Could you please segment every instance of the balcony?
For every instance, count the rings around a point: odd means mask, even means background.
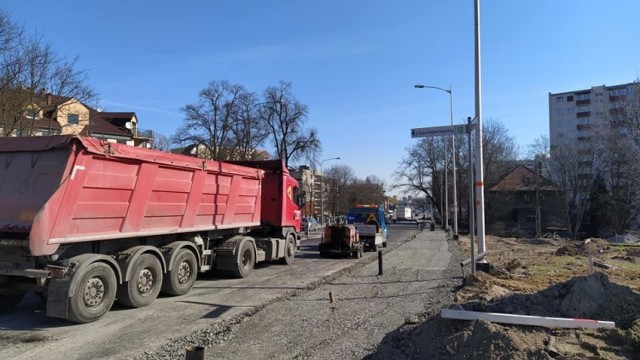
[[[576,113],[576,117],[579,118],[590,117],[591,115],[590,111],[581,111],[583,112],[578,112]]]
[[[626,95],[610,95],[609,97],[609,101],[612,102],[622,101],[626,100]]]
[[[577,106],[584,105],[589,105],[590,103],[590,99],[585,99],[583,100],[576,100],[576,102],[575,102]]]
[[[135,128],[134,131],[134,138],[143,139],[149,139],[147,140],[153,139],[153,131],[151,130],[143,129],[139,128]]]
[[[578,124],[577,126],[577,130],[581,131],[586,130],[587,130],[591,129],[591,125],[587,124]]]

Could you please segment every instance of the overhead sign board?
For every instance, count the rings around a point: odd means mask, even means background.
[[[455,134],[466,133],[467,131],[467,125],[455,125],[453,126],[443,126],[433,127],[417,128],[411,129],[411,137],[414,138],[428,137],[441,136],[450,136]]]

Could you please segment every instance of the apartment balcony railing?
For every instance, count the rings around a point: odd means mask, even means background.
[[[136,138],[149,139],[153,139],[153,131],[151,130],[136,128],[134,131],[134,137]]]

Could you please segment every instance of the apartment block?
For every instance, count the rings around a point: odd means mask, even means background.
[[[621,116],[621,108],[626,100],[633,96],[633,92],[637,91],[638,83],[629,83],[620,85],[608,86],[604,85],[592,87],[588,89],[557,93],[549,93],[549,114],[550,144],[552,148],[557,145],[576,145],[590,141],[599,124],[609,121],[615,121],[617,116]]]

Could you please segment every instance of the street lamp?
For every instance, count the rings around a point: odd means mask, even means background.
[[[320,224],[324,224],[324,209],[323,205],[324,195],[324,180],[323,163],[327,161],[334,160],[340,160],[340,157],[333,157],[335,158],[331,158],[325,159],[320,162],[321,168],[321,172],[322,176],[321,181],[321,192],[320,196],[321,204],[321,220]]]
[[[451,138],[452,144],[453,170],[452,168],[453,184],[453,203],[452,205],[454,218],[453,231],[454,238],[457,239],[458,235],[458,218],[457,201],[456,166],[456,157],[455,134]],[[417,84],[414,88],[427,88],[439,90],[448,93],[450,98],[450,116],[451,126],[454,126],[453,95],[452,92],[452,86],[450,85],[449,89],[440,88],[440,87]],[[445,181],[445,222],[448,218],[447,179],[447,172],[445,167],[445,175],[444,173]],[[446,145],[445,148],[445,165],[447,156],[446,153]],[[445,224],[448,228],[448,223]]]

